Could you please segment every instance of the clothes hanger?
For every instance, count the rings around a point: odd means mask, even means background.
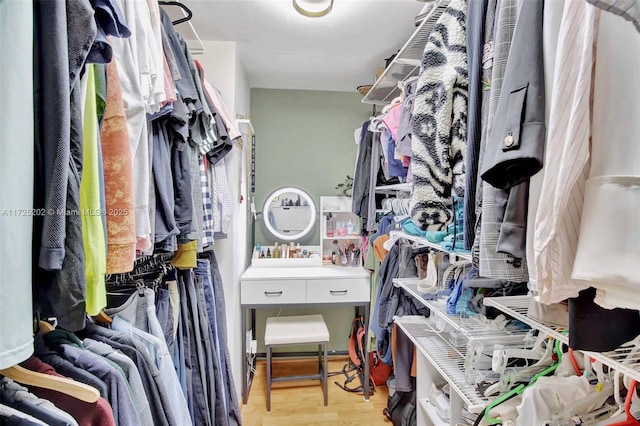
[[[174,26],[184,22],[186,22],[192,19],[193,15],[192,11],[185,5],[183,3],[176,1],[158,1],[158,5],[176,6],[184,10],[187,14],[188,15],[183,18],[181,18],[175,21],[171,21]]]
[[[486,406],[483,411],[476,419],[474,426],[478,426],[483,418],[487,424],[493,425],[496,424],[502,424],[502,420],[498,418],[494,418],[490,417],[489,413],[491,409],[500,404],[523,393],[528,388],[534,385],[539,378],[554,373],[560,364],[562,356],[561,343],[559,340],[555,340],[555,349],[558,359],[554,364],[546,368],[533,376],[527,385],[520,384],[510,391],[500,396]]]
[[[91,386],[69,379],[32,371],[18,365],[15,365],[6,369],[1,369],[0,374],[15,381],[24,385],[33,386],[60,392],[85,402],[94,403],[98,400],[100,396],[99,391]]]
[[[402,103],[402,96],[399,96],[395,98],[389,104],[384,106],[381,112],[383,115],[387,113],[388,113],[389,110],[395,106]]]
[[[113,323],[113,319],[102,310],[96,315],[92,318],[97,322],[101,323],[102,324],[111,324]]]
[[[35,320],[34,321],[34,334],[43,335],[55,329],[54,325],[53,325],[46,321],[37,319]]]
[[[496,393],[507,390],[513,385],[535,374],[539,371],[553,364],[553,344],[548,343],[544,346],[542,345],[550,339],[541,333],[531,349],[525,350],[529,353],[533,354],[537,353],[542,355],[537,362],[527,367],[512,368],[508,371],[506,370],[507,360],[504,354],[496,363],[496,370],[501,371],[501,380],[487,388],[484,393],[487,397]]]
[[[606,403],[610,396],[614,395],[615,389],[615,384],[610,377],[612,372],[605,374],[602,363],[591,359],[587,354],[584,354],[584,374],[582,374],[574,356],[573,351],[570,351],[570,360],[576,370],[587,380],[589,376],[597,376],[597,383],[592,384],[593,388],[592,392],[570,403],[558,411],[551,415],[551,425],[557,425],[574,424],[575,419],[580,419],[585,424],[594,424],[598,418],[609,417],[616,411],[616,407]],[[619,374],[617,371],[615,377],[619,378]]]
[[[630,411],[631,407],[632,400],[636,390],[637,383],[635,379],[632,380],[625,400],[624,411],[627,417],[626,420],[610,424],[609,426],[627,426],[640,425],[640,421],[635,418]]]
[[[594,419],[612,411],[610,405],[607,405],[605,410],[603,410],[606,401],[614,392],[613,385],[609,383],[605,383],[599,388],[585,396],[569,404],[558,412],[553,414],[551,418],[554,423],[559,422],[563,423],[578,417],[582,420],[584,424],[593,424],[585,421],[587,417]],[[600,407],[590,412],[588,410],[593,406]]]
[[[577,376],[581,376],[582,372],[575,358],[573,349],[569,347],[568,351],[568,355],[570,359],[572,365]]]

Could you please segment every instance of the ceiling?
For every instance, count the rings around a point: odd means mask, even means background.
[[[414,18],[420,11],[424,3],[414,0],[335,0],[333,10],[326,16],[319,18],[308,18],[298,14],[293,8],[290,0],[182,0],[193,12],[192,24],[201,40],[232,41],[237,42],[237,51],[246,73],[251,87],[268,88],[339,91],[355,91],[357,86],[372,83],[377,70],[384,67],[385,59],[400,49],[414,30]]]

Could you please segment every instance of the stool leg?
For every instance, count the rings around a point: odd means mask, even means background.
[[[326,342],[322,345],[324,349],[324,362],[323,373],[324,401],[324,405],[328,407],[328,367],[327,350],[328,342]]]
[[[271,408],[271,395],[272,373],[272,350],[271,346],[266,346],[267,352],[267,397],[266,401],[267,405],[267,411],[269,412]]]
[[[322,344],[318,344],[318,373],[321,374],[322,374]]]

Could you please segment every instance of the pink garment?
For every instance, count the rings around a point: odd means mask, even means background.
[[[218,90],[213,87],[209,82],[205,80],[204,85],[204,89],[209,97],[217,113],[219,113],[227,129],[230,140],[240,139],[241,135],[236,125],[235,120],[230,112],[225,105],[221,95]],[[194,61],[198,69],[204,77],[204,69],[198,61]]]
[[[390,108],[388,112],[384,115],[382,119],[384,123],[389,130],[391,134],[394,141],[398,141],[398,130],[400,121],[400,117],[402,112],[402,103],[398,103]]]
[[[166,100],[163,104],[163,106],[169,103],[172,103],[177,100],[175,83],[174,83],[167,61],[165,56],[163,55],[164,79],[164,87],[166,95]]]

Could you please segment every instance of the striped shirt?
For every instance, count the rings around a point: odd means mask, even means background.
[[[592,91],[592,74],[595,60],[594,49],[599,19],[599,11],[585,2],[571,1],[565,3],[558,41],[548,128],[547,144],[541,196],[534,226],[534,252],[537,286],[541,303],[554,303],[576,295],[587,286],[571,279],[577,246],[586,180],[589,172],[589,143],[591,127],[590,110],[590,95]]]

